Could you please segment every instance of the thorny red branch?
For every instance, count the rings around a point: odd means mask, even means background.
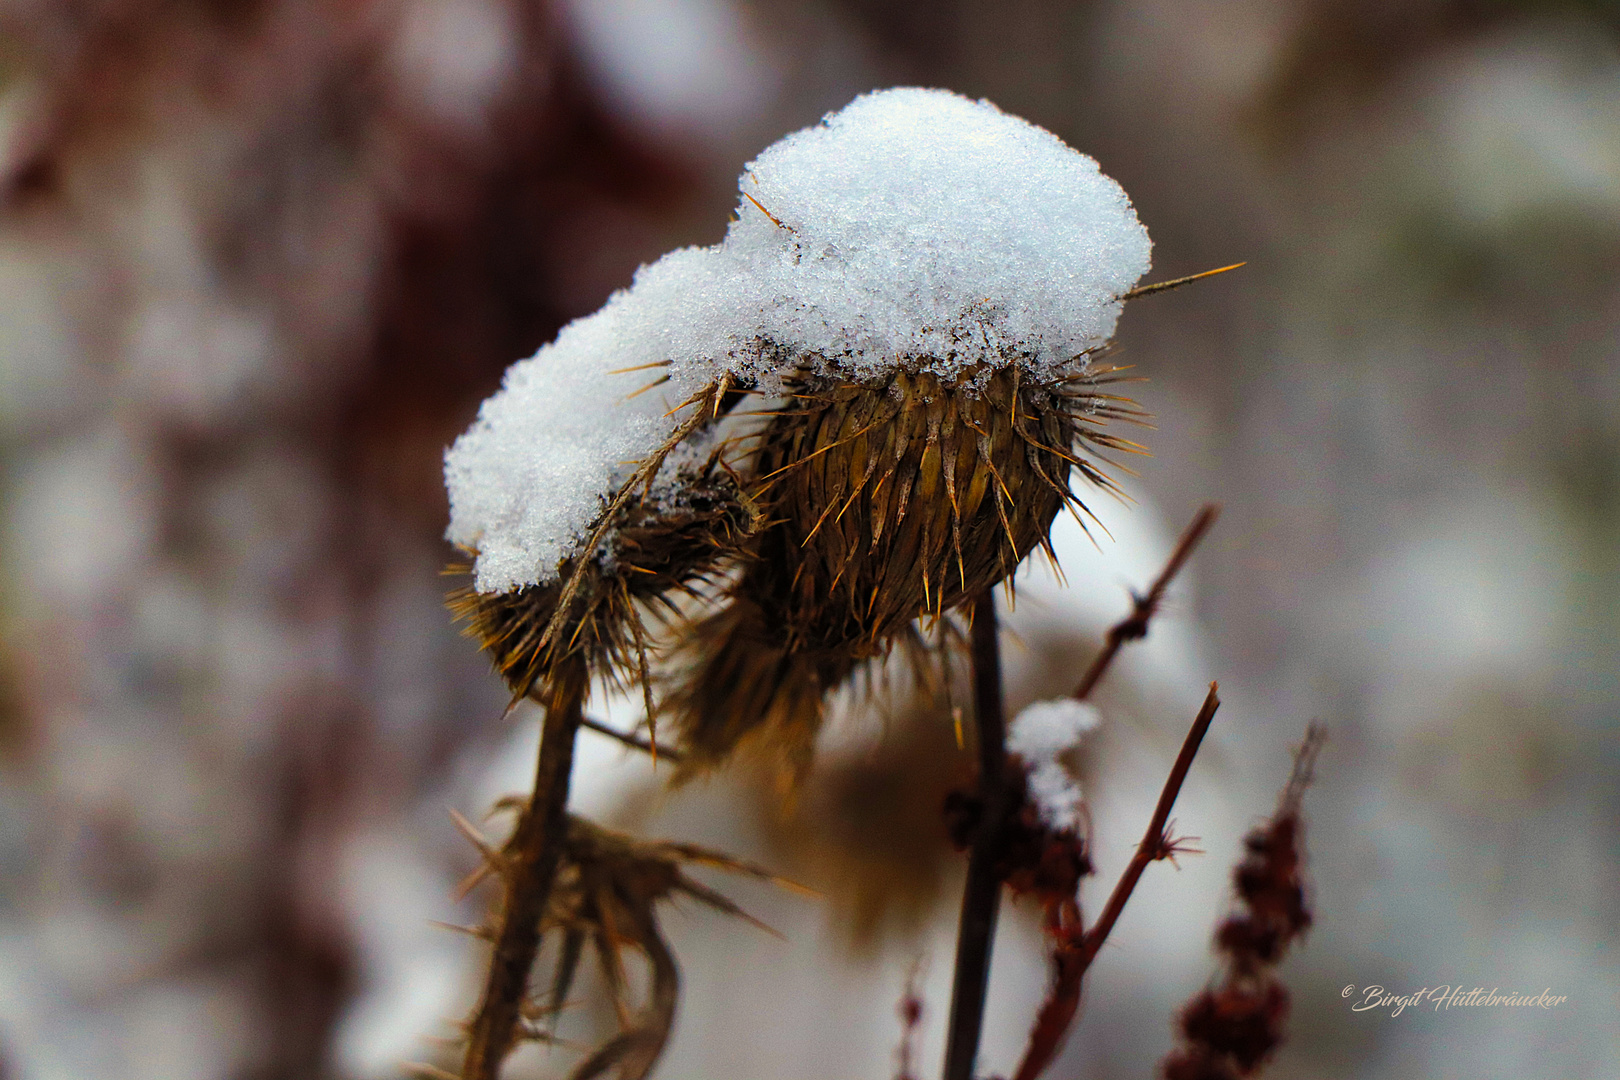
[[[1141,843],[1094,927],[1085,932],[1075,886],[1046,898],[1046,932],[1053,941],[1053,983],[1033,1025],[1027,1049],[1013,1080],[1035,1080],[1055,1057],[1079,1007],[1084,976],[1118,918],[1148,863],[1188,850],[1169,834],[1166,822],[1199,747],[1220,703],[1213,683],[1162,791],[1156,810]]]
[[[1220,704],[1217,684],[1212,682],[1205,700],[1186,737],[1176,762],[1162,790],[1157,806],[1138,849],[1117,883],[1097,922],[1085,935],[1083,945],[1083,970],[1097,954],[1125,906],[1148,863],[1167,858],[1178,850],[1166,827],[1170,813],[1198,750]]]
[[[1220,507],[1213,503],[1204,505],[1181,537],[1160,575],[1145,594],[1133,595],[1134,605],[1131,614],[1111,628],[1107,634],[1104,647],[1083,676],[1072,695],[1077,700],[1086,700],[1104,675],[1123,643],[1143,639],[1147,634],[1150,620],[1157,612],[1170,585],[1219,516]]]

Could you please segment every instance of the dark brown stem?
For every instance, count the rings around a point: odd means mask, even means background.
[[[1157,611],[1169,586],[1188,560],[1196,547],[1218,518],[1220,510],[1218,504],[1206,504],[1183,534],[1166,565],[1147,593],[1133,596],[1134,605],[1131,614],[1108,631],[1104,646],[1084,675],[1072,695],[1077,700],[1085,700],[1096,687],[1124,643],[1146,637],[1150,621]]]
[[[506,891],[485,988],[469,1026],[462,1080],[497,1080],[503,1061],[514,1044],[531,971],[538,950],[541,925],[559,863],[567,826],[566,810],[576,734],[583,721],[582,709],[589,682],[583,658],[569,658],[552,674],[541,699],[545,713],[534,791],[503,851],[499,867]]]
[[[586,716],[581,719],[581,726],[585,728],[614,739],[628,747],[653,755],[654,749],[650,741],[643,739],[636,734],[622,731],[594,717]],[[684,755],[659,743],[655,756],[677,764],[683,760]]]
[[[980,767],[978,792],[984,812],[972,845],[961,914],[943,1076],[945,1080],[971,1080],[979,1046],[1001,886],[996,867],[996,844],[1007,813],[1005,775],[1006,750],[998,635],[992,590],[986,589],[974,601],[971,631],[971,652],[976,725]]]
[[[1185,739],[1178,757],[1162,789],[1158,803],[1138,849],[1117,883],[1097,921],[1083,938],[1081,965],[1083,971],[1095,957],[1124,908],[1147,865],[1170,854],[1172,846],[1165,832],[1168,818],[1195,757],[1219,706],[1218,685],[1212,682],[1207,696]]]

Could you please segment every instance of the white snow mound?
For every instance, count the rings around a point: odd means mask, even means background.
[[[950,375],[972,365],[1022,364],[1038,375],[1074,361],[1112,336],[1123,295],[1147,272],[1151,245],[1122,188],[1054,135],[995,108],[945,91],[905,88],[874,92],[766,149],[742,174],[737,217],[719,246],[675,250],[641,271],[598,312],[567,325],[555,341],[509,370],[503,386],[446,455],[451,541],[477,551],[476,587],[485,593],[554,581],[560,561],[578,552],[606,501],[640,461],[667,439],[681,419],[670,410],[724,374],[771,392],[783,372],[801,363],[833,367],[852,377],[880,379],[902,366]],[[669,382],[635,394],[666,374]]]

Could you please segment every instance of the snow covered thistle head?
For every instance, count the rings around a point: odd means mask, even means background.
[[[475,586],[461,601],[516,692],[525,693],[565,651],[581,649],[624,672],[632,639],[642,677],[640,606],[724,580],[712,613],[693,622],[676,642],[685,668],[659,710],[674,714],[693,760],[714,763],[752,732],[774,729],[788,758],[801,760],[820,720],[822,697],[926,616],[938,617],[1003,579],[1045,536],[1070,494],[1070,472],[1107,487],[1097,451],[1136,449],[1103,428],[1136,415],[1127,401],[1102,392],[1112,373],[1093,362],[1112,334],[1125,296],[1148,267],[1150,243],[1121,188],[1054,135],[994,108],[940,90],[898,89],[873,93],[765,150],[742,174],[737,215],[720,245],[677,250],[638,272],[633,285],[513,369],[446,457],[453,541],[475,553]]]

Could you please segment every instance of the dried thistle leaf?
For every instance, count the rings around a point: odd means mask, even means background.
[[[719,892],[688,877],[681,868],[694,863],[791,885],[764,868],[697,845],[640,840],[571,815],[561,864],[542,931],[563,933],[562,948],[545,1003],[530,1003],[529,1014],[553,1021],[539,1031],[554,1040],[556,1017],[563,1007],[587,941],[593,949],[618,1017],[620,1032],[589,1054],[569,1075],[577,1080],[588,1080],[616,1068],[621,1080],[641,1080],[650,1072],[666,1043],[674,1021],[679,989],[679,969],[658,924],[656,904],[677,894],[689,896],[714,909],[775,933]],[[621,955],[628,948],[641,953],[652,971],[648,997],[638,1008],[632,999]]]

